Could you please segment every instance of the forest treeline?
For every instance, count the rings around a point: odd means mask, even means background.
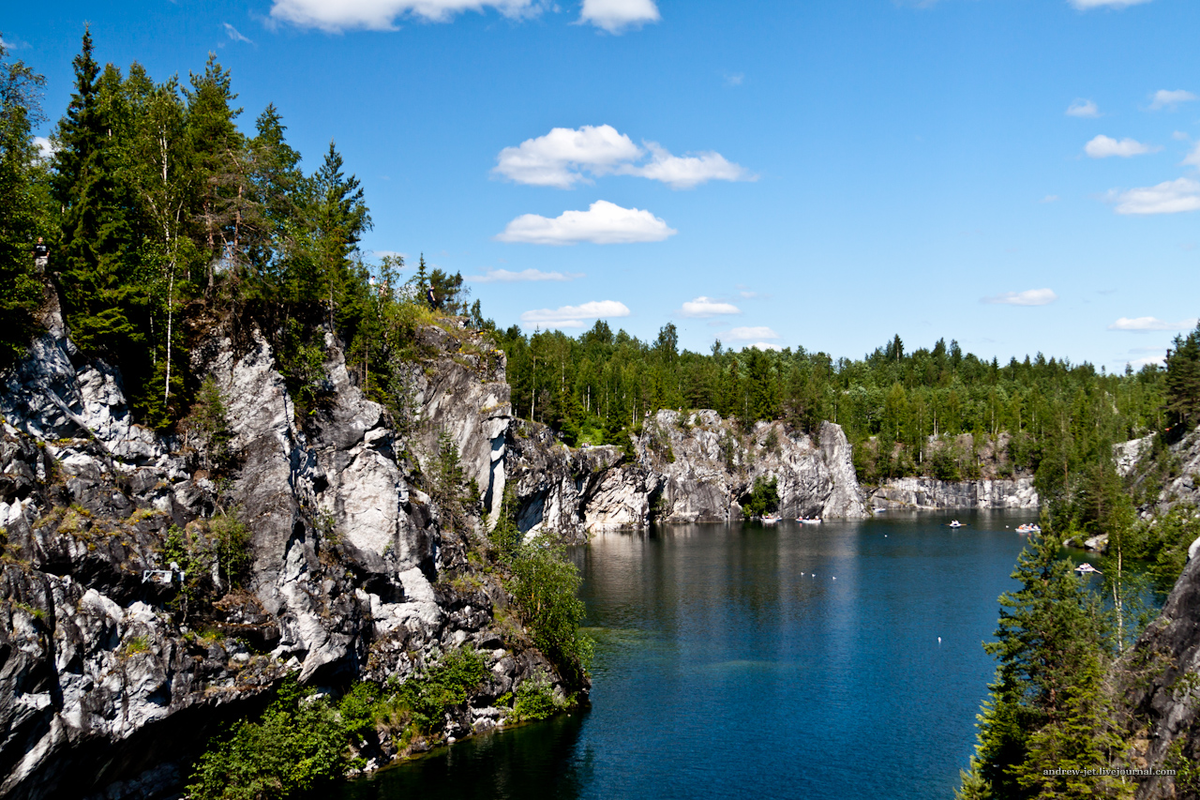
[[[401,258],[391,258],[369,269],[357,245],[372,223],[358,180],[347,171],[333,141],[311,173],[301,169],[301,155],[288,144],[281,114],[270,104],[255,118],[252,135],[242,131],[230,74],[211,54],[203,72],[157,82],[136,62],[123,72],[111,63],[101,67],[88,32],[74,66],[74,91],[50,138],[50,154],[39,152],[32,131],[44,119],[39,100],[44,79],[0,50],[0,280],[6,325],[0,332],[0,353],[7,362],[23,353],[36,329],[32,318],[43,301],[41,276],[33,256],[34,243],[42,236],[49,251],[45,272],[58,291],[73,341],[86,353],[120,365],[133,410],[141,423],[168,430],[187,414],[199,386],[189,372],[189,347],[218,320],[251,315],[270,338],[291,387],[302,399],[315,399],[324,380],[324,328],[338,332],[353,370],[380,400],[394,394],[389,366],[407,343],[398,330],[415,324],[416,298],[429,286],[444,296],[460,289],[463,278],[424,268],[400,286]]]

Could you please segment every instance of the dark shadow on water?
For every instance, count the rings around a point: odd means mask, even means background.
[[[586,753],[576,756],[576,744],[587,712],[577,712],[507,731],[479,736],[435,751],[425,757],[384,770],[372,776],[341,787],[334,797],[340,800],[391,800],[414,797],[435,797],[444,800],[517,800],[523,798],[544,798],[548,800],[576,800],[589,779],[591,757]]]

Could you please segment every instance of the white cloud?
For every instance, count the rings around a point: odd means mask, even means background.
[[[1180,178],[1173,181],[1166,181],[1155,186],[1135,188],[1126,191],[1110,190],[1106,199],[1116,204],[1115,212],[1120,214],[1143,215],[1173,213],[1200,210],[1200,182],[1186,178]]]
[[[736,327],[727,332],[730,339],[741,341],[748,341],[756,339],[780,339],[780,335],[767,326],[755,326],[751,327]]]
[[[1194,101],[1198,99],[1194,93],[1184,90],[1158,90],[1153,94],[1150,110],[1159,110],[1165,108],[1172,110],[1179,104],[1185,102]]]
[[[1145,366],[1152,364],[1161,366],[1165,364],[1165,356],[1152,356],[1132,360],[1127,362],[1134,370],[1139,370]]]
[[[1122,8],[1147,2],[1151,0],[1069,0],[1070,5],[1077,9],[1084,10],[1105,7]]]
[[[1177,131],[1172,132],[1172,139],[1179,141],[1190,141],[1190,136],[1186,133],[1182,131]]]
[[[733,87],[742,85],[744,81],[744,73],[724,74],[724,84],[727,86]]]
[[[1137,155],[1153,152],[1160,148],[1144,144],[1130,138],[1126,138],[1119,141],[1104,135],[1097,135],[1085,145],[1085,152],[1089,157],[1097,159],[1115,156],[1126,158]]]
[[[1061,198],[1057,195],[1050,194],[1042,198],[1039,202],[1044,204],[1056,202]]]
[[[1181,164],[1200,167],[1200,142],[1197,142],[1190,153],[1185,158]]]
[[[506,147],[499,153],[493,173],[518,183],[568,189],[579,183],[591,183],[590,177],[614,173],[637,176],[660,181],[676,189],[687,189],[711,180],[739,181],[757,179],[744,168],[711,151],[677,157],[656,143],[647,142],[645,151],[627,136],[608,124],[597,126],[586,125],[577,129],[555,128],[543,136],[527,140],[515,147]],[[651,157],[647,163],[640,163],[647,155]]]
[[[1054,291],[1048,288],[1014,292],[1007,292],[994,296],[982,298],[981,302],[987,304],[1003,304],[1023,306],[1038,306],[1050,304],[1059,298]]]
[[[629,316],[631,312],[628,307],[619,301],[605,300],[603,301],[590,301],[578,306],[563,306],[556,309],[545,309],[526,311],[520,317],[521,321],[528,324],[545,325],[551,327],[563,327],[576,328],[583,327],[584,321],[597,319]]]
[[[547,135],[524,141],[520,146],[504,148],[497,157],[497,164],[493,172],[516,182],[531,185],[569,188],[578,182],[590,182],[581,172],[586,170],[594,175],[601,175],[612,171],[620,164],[638,159],[642,151],[628,136],[621,134],[611,126],[606,124],[599,126],[583,126],[578,129],[554,128]]]
[[[782,351],[783,348],[779,345],[765,342],[756,342],[747,346],[754,349],[763,350]]]
[[[712,299],[704,296],[700,296],[691,301],[683,302],[680,314],[685,317],[696,318],[708,318],[712,316],[738,314],[742,313],[740,309],[729,303]]]
[[[228,36],[232,41],[254,44],[254,42],[239,32],[234,26],[229,23],[225,22],[223,26]]]
[[[1128,318],[1122,317],[1107,326],[1107,330],[1120,331],[1142,332],[1161,331],[1179,331],[1194,328],[1197,323],[1196,319],[1185,320],[1177,322],[1170,322],[1151,317]]]
[[[271,19],[277,22],[286,22],[302,27],[317,28],[331,32],[353,29],[393,30],[395,18],[408,14],[430,21],[445,21],[461,11],[481,11],[492,7],[507,16],[516,17],[536,13],[542,7],[534,0],[275,0],[270,12]]]
[[[485,275],[468,276],[467,280],[477,283],[507,282],[525,282],[548,281],[565,282],[584,277],[582,273],[545,272],[532,268],[517,272],[500,269],[489,268]]]
[[[661,17],[654,0],[583,0],[580,23],[589,23],[613,34],[619,34],[629,28],[637,28],[645,24],[659,21]]]
[[[675,189],[689,189],[710,180],[751,181],[758,179],[741,166],[728,161],[718,153],[712,151],[678,157],[673,155],[656,143],[648,142],[647,146],[653,155],[651,161],[644,166],[627,165],[618,170],[623,174],[629,174],[663,182]]]
[[[1100,115],[1096,103],[1089,99],[1076,99],[1068,108],[1065,113],[1070,116],[1084,118],[1098,118]]]
[[[567,211],[553,219],[533,214],[525,214],[511,221],[502,233],[495,237],[498,241],[554,245],[564,245],[585,242],[600,244],[612,244],[661,241],[677,233],[663,220],[644,210],[627,209],[607,201],[598,200],[585,211]]]
[[[38,156],[42,159],[49,159],[58,149],[52,141],[45,137],[33,136],[34,143],[38,149]]]

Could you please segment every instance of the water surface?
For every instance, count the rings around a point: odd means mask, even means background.
[[[345,787],[342,797],[358,800],[423,796],[446,798],[843,798],[847,797],[950,798],[973,747],[975,717],[995,666],[979,645],[995,630],[999,594],[1016,586],[1009,576],[1025,539],[1011,530],[1030,515],[957,514],[969,527],[951,531],[948,514],[894,515],[857,523],[671,526],[640,534],[604,534],[577,551],[590,630],[597,642],[591,710],[467,741]]]

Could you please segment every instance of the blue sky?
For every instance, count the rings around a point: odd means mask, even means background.
[[[583,332],[599,316],[645,339],[671,320],[689,349],[706,351],[717,337],[727,346],[798,346],[856,358],[899,333],[910,350],[945,337],[982,356],[1055,355],[1114,369],[1160,357],[1176,332],[1195,326],[1200,290],[1200,6],[1192,0],[834,0],[748,3],[660,0],[233,0],[136,0],[118,3],[19,4],[0,15],[4,43],[48,79],[45,107],[51,121],[63,114],[85,20],[91,24],[98,59],[125,68],[136,59],[158,80],[201,70],[211,50],[232,73],[247,131],[266,103],[275,102],[310,169],[332,138],[363,185],[376,227],[363,242],[369,253],[400,252],[470,278],[472,295],[498,323]]]

